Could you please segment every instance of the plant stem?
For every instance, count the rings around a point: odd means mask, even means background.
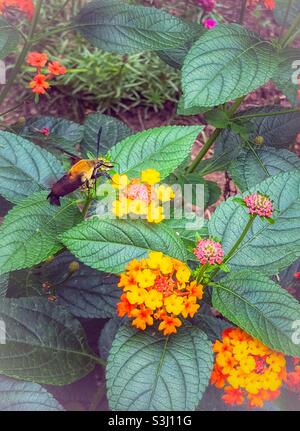
[[[300,19],[300,12],[296,17],[292,24],[290,28],[282,38],[279,44],[281,48],[285,48],[294,40],[297,35],[299,31]]]
[[[283,24],[282,24],[280,33],[279,38],[280,40],[282,37],[283,33],[286,26],[287,21],[289,14],[293,1],[294,0],[289,0],[289,4],[288,4],[284,18]]]
[[[88,192],[88,195],[85,202],[84,207],[82,211],[83,218],[85,219],[85,218],[87,214],[88,210],[93,198],[91,192],[90,194],[90,189]]]
[[[300,112],[300,108],[293,108],[291,109],[286,109],[286,110],[269,113],[263,113],[244,115],[233,118],[241,120],[244,119],[249,119],[263,117],[270,117],[287,114],[288,113],[293,113]]]
[[[241,235],[237,241],[229,252],[225,257],[223,262],[225,263],[228,262],[233,255],[236,251],[245,237],[252,225],[256,217],[256,215],[250,215],[250,217]]]
[[[200,162],[209,150],[223,130],[222,128],[217,128],[213,133],[207,141],[203,147],[190,165],[185,172],[190,173],[194,172]],[[237,110],[243,101],[246,96],[244,96],[237,99],[232,106],[228,111],[228,115],[230,119],[231,118]]]
[[[242,233],[239,238],[229,252],[225,257],[223,261],[224,264],[228,262],[234,254],[244,239],[246,235],[251,227],[256,217],[256,215],[250,215],[250,217]],[[211,274],[211,279],[216,276],[220,269],[221,268],[216,268]]]
[[[27,54],[32,44],[33,36],[35,32],[37,26],[41,8],[43,0],[38,0],[36,6],[35,13],[30,26],[27,40],[24,44],[22,49],[17,59],[16,63],[10,76],[3,90],[0,95],[0,106],[1,106],[6,97],[9,93],[12,85],[13,85],[16,78],[17,77],[24,62]]]
[[[242,0],[241,11],[240,10],[239,24],[243,24],[246,11],[247,4],[247,0]]]

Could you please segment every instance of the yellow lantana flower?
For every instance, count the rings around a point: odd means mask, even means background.
[[[179,297],[173,294],[173,295],[170,296],[166,298],[164,302],[166,310],[169,313],[174,313],[172,314],[177,315],[181,314],[184,309],[183,298],[181,297]]]
[[[150,252],[147,261],[147,265],[148,263],[149,268],[154,269],[158,269],[160,266],[161,261],[163,257],[163,253],[161,252]]]
[[[154,283],[156,278],[156,274],[155,274],[149,269],[144,269],[137,274],[136,279],[139,284],[140,287],[143,288],[147,288],[153,286]]]
[[[149,309],[154,310],[157,308],[161,307],[163,304],[163,297],[162,293],[155,290],[150,290],[152,291],[147,292],[145,299],[145,304]]]
[[[173,189],[170,187],[166,185],[159,185],[156,190],[158,199],[162,202],[167,202],[173,199],[174,199],[175,195]]]
[[[123,189],[127,187],[129,185],[130,181],[126,174],[116,174],[112,176],[112,186],[118,189]]]
[[[144,303],[146,295],[146,290],[142,288],[136,288],[138,289],[133,289],[127,293],[127,297],[128,301],[132,304],[140,304]]]
[[[183,265],[177,269],[176,277],[179,282],[185,283],[190,279],[191,273],[190,269],[185,265]]]
[[[141,180],[146,183],[150,185],[153,185],[159,182],[160,180],[160,174],[157,170],[153,169],[148,169],[141,172]]]

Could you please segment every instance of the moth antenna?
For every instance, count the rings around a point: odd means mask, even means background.
[[[100,126],[97,136],[97,152],[96,156],[97,160],[99,158],[100,146],[101,137],[102,131],[102,126]]]

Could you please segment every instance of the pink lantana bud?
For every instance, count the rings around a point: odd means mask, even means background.
[[[300,279],[300,272],[295,272],[294,274],[294,278],[299,279]]]
[[[210,13],[215,7],[216,3],[215,4],[215,0],[199,0],[197,1],[200,7],[201,6],[203,8],[206,13]]]
[[[205,28],[209,30],[213,28],[217,25],[217,21],[216,21],[212,18],[208,18],[204,19],[202,23]]]
[[[273,214],[273,205],[271,200],[266,196],[259,193],[254,193],[250,195],[249,195],[244,198],[244,201],[248,210],[249,214],[257,215],[261,217],[271,218]]]
[[[224,252],[220,243],[214,241],[209,239],[204,239],[206,240],[199,240],[194,251],[195,256],[197,257],[202,265],[207,264],[221,264],[223,260],[224,254]]]

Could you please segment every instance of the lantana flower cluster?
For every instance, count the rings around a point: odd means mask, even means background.
[[[257,192],[246,196],[244,200],[245,205],[248,209],[249,214],[256,215],[261,216],[259,217],[271,218],[273,214],[273,204],[269,197],[260,193]]]
[[[195,255],[199,260],[202,265],[207,265],[205,264],[214,265],[216,264],[221,265],[223,261],[224,253],[221,243],[215,241],[211,239],[200,239],[197,243],[196,247],[194,250]]]
[[[239,328],[228,328],[223,331],[222,336],[222,340],[217,340],[212,347],[216,355],[214,367],[210,382],[219,389],[224,388],[224,393],[222,398],[226,404],[233,405],[241,405],[248,400],[249,407],[262,407],[266,401],[271,401],[277,398],[280,394],[280,389],[286,377],[286,360],[283,354],[273,351],[268,347]]]
[[[112,178],[112,185],[120,192],[117,200],[113,202],[112,211],[117,217],[122,218],[127,215],[132,216],[138,216],[142,218],[146,218],[149,223],[160,223],[164,218],[164,210],[162,204],[174,199],[174,191],[169,185],[157,185],[160,181],[160,173],[153,169],[148,169],[141,172],[140,178],[129,179],[125,174],[120,175],[116,173]]]
[[[35,7],[33,1],[34,0],[0,0],[0,14],[2,14],[6,12],[11,9],[13,10],[17,10],[25,14],[28,19],[31,20],[33,16],[35,11]]]
[[[33,79],[30,81],[29,86],[32,90],[33,93],[40,95],[45,94],[50,86],[50,81],[54,78],[58,76],[66,74],[67,69],[57,61],[48,62],[48,57],[47,53],[30,52],[27,57],[26,61],[28,65],[36,68],[36,73]],[[47,67],[48,74],[46,76],[42,71],[43,67]]]
[[[134,259],[128,265],[125,272],[121,274],[118,286],[124,290],[121,296],[121,302],[117,304],[118,314],[121,318],[126,315],[132,319],[132,325],[138,329],[143,330],[154,325],[155,321],[158,325],[158,330],[162,332],[166,336],[177,332],[177,328],[182,325],[182,318],[193,317],[198,310],[200,306],[197,301],[201,299],[203,295],[203,286],[196,283],[196,281],[190,281],[191,272],[189,268],[182,262],[158,252],[150,252],[149,257],[139,261]]]

